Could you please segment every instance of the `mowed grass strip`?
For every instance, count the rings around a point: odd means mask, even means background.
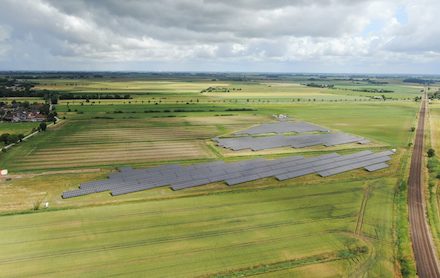
[[[231,270],[263,263],[271,263],[311,256],[343,249],[347,234],[353,230],[363,191],[363,184],[359,182],[310,186],[299,186],[258,191],[186,198],[49,212],[29,215],[0,216],[0,271],[5,277],[24,276],[57,276],[70,277],[77,276],[86,277],[116,275],[127,275],[155,277],[172,276],[179,272],[179,277],[188,277]]]

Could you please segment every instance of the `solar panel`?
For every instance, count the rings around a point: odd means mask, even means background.
[[[256,151],[267,149],[282,147],[289,147],[300,148],[318,145],[332,146],[335,145],[358,142],[364,140],[364,138],[341,133],[331,133],[329,134],[317,134],[307,135],[287,136],[281,135],[265,137],[250,137],[250,136],[230,138],[224,138],[218,139],[218,145],[225,148],[231,149],[235,151],[237,150],[250,149]]]
[[[341,167],[333,168],[331,169],[318,172],[318,174],[324,177],[333,175],[363,167],[370,165],[381,163],[390,160],[390,157],[386,156],[382,156],[382,157],[372,159],[356,163],[354,163],[350,165],[346,165]]]
[[[364,167],[366,170],[370,172],[382,169],[389,167],[389,165],[385,163],[378,163],[380,164],[376,164]]]
[[[314,170],[310,168],[305,168],[307,169],[303,169],[287,173],[278,175],[276,175],[276,179],[280,180],[284,180],[289,179],[306,175],[311,174],[315,172]]]
[[[173,184],[171,187],[172,190],[179,190],[181,189],[193,187],[203,185],[210,183],[210,180],[208,179],[198,179],[200,180],[195,180],[178,183]]]
[[[232,186],[230,185],[234,185],[251,181],[255,180],[260,179],[260,176],[255,174],[254,175],[244,176],[246,177],[241,177],[233,179],[228,179],[225,181],[227,185]]]

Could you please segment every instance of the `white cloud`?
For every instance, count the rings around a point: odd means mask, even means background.
[[[201,69],[212,69],[213,64],[218,66],[214,70],[232,70],[249,64],[249,70],[267,70],[266,64],[276,69],[277,62],[283,70],[300,71],[310,69],[319,71],[319,63],[327,63],[321,68],[333,71],[397,71],[417,68],[423,70],[423,65],[430,69],[440,61],[440,29],[436,27],[436,14],[440,9],[440,4],[433,0],[356,0],[292,0],[256,1],[244,0],[224,1],[202,0],[98,1],[25,0],[21,1],[3,0],[0,12],[0,53],[3,57],[2,68],[7,69],[100,69],[130,69],[130,65],[136,65],[136,69],[150,70],[152,64],[162,64],[173,71],[173,64],[188,65],[188,70]],[[401,21],[402,11],[407,19]],[[402,66],[403,58],[407,62]]]

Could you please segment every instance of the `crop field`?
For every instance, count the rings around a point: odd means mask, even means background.
[[[169,137],[171,128],[153,127],[143,120],[126,122],[115,120],[99,120],[81,121],[69,121],[58,129],[47,131],[44,137],[40,134],[35,140],[25,142],[18,148],[5,154],[4,167],[24,170],[58,168],[98,165],[120,164],[153,161],[213,158],[203,140],[215,134],[215,127],[209,127],[202,129],[192,129],[188,127],[172,127],[173,137]]]
[[[378,241],[387,240],[380,235],[373,235],[371,240],[357,236],[355,232],[365,188],[364,182],[347,182],[309,186],[305,185],[291,186],[230,194],[229,193],[177,199],[58,211],[35,214],[5,216],[0,218],[0,272],[8,276],[38,276],[89,277],[112,274],[142,276],[167,276],[177,272],[182,277],[190,277],[220,273],[234,273],[242,271],[254,271],[263,265],[272,264],[274,269],[292,268],[284,262],[297,262],[299,266],[307,264],[307,258],[311,259],[313,265],[322,262],[334,262],[333,267],[321,269],[336,274],[356,272],[358,265],[351,262],[367,261],[375,266],[370,269],[375,273],[389,274],[393,270],[389,261],[352,251],[359,247],[374,248]],[[364,217],[376,223],[387,223],[387,219],[368,207]],[[391,198],[390,192],[382,189],[393,185],[385,179],[381,186],[371,190],[381,198],[382,193]]]
[[[11,174],[0,180],[0,272],[2,277],[87,277],[106,276],[155,277],[189,277],[243,277],[248,276],[285,277],[392,277],[397,275],[395,220],[396,189],[401,181],[402,163],[408,156],[419,104],[412,99],[420,93],[420,87],[398,81],[383,85],[334,80],[336,89],[301,86],[309,81],[303,78],[281,81],[268,80],[226,81],[211,79],[181,79],[92,78],[88,79],[38,79],[36,88],[76,94],[93,93],[130,94],[131,99],[60,100],[55,107],[62,122],[0,154],[0,168],[7,168]],[[323,178],[315,174],[283,181],[267,178],[232,186],[219,182],[175,192],[165,187],[113,197],[107,192],[67,199],[60,198],[62,191],[76,189],[81,182],[103,179],[120,166],[145,167],[167,164],[185,164],[221,160],[228,162],[259,157],[278,158],[295,153],[308,157],[334,152],[346,154],[365,149],[375,151],[397,149],[389,168],[371,173],[361,169]],[[292,119],[307,121],[333,130],[367,138],[372,142],[366,145],[348,144],[331,147],[320,146],[300,149],[282,148],[254,152],[246,150],[234,152],[215,146],[211,138],[230,134],[254,125],[274,121],[273,114],[286,114]],[[0,133],[27,133],[38,123],[0,123]],[[386,94],[394,100],[375,100],[370,97],[378,94],[355,91],[362,88],[386,88],[392,88],[395,92]],[[439,104],[433,104],[434,121],[438,120]]]

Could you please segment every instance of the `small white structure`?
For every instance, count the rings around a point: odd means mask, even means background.
[[[49,207],[49,202],[45,202],[44,207],[47,208]]]
[[[280,115],[274,114],[272,116],[279,120],[283,120],[288,119],[288,116],[283,114],[278,114]]]
[[[6,176],[8,174],[8,170],[7,169],[4,169],[0,170],[0,175],[2,176]]]

